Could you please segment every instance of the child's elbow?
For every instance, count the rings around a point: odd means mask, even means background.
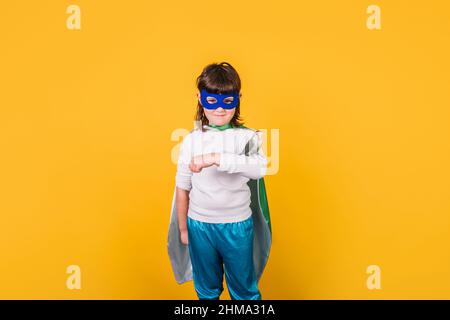
[[[257,180],[264,177],[266,175],[267,171],[267,160],[260,162],[260,165],[255,167],[255,170],[248,175],[248,178],[252,179]]]
[[[268,167],[267,169],[267,160],[263,165],[262,167],[261,165],[259,172],[260,170],[260,176],[259,174],[258,179],[262,178],[266,175]]]

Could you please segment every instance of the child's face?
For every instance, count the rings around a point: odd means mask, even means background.
[[[206,116],[209,121],[209,124],[213,124],[219,126],[229,123],[233,117],[235,112],[235,108],[231,109],[224,109],[220,107],[216,109],[211,109],[203,108],[204,112]],[[197,92],[197,95],[200,102],[200,100],[201,94]]]

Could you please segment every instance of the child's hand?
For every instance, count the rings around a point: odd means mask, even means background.
[[[180,237],[182,244],[187,245],[188,245],[188,231],[186,230],[182,230],[184,231],[180,231]]]
[[[189,167],[191,171],[197,173],[201,171],[202,169],[210,166],[215,164],[218,165],[219,163],[220,154],[218,153],[209,153],[207,154],[199,155],[192,158]]]

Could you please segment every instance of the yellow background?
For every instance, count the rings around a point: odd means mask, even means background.
[[[39,1],[3,1],[0,12],[1,49],[0,54],[0,255],[0,298],[101,299],[197,299],[192,282],[180,286],[175,282],[167,254],[167,232],[176,171],[170,153],[177,142],[171,141],[171,133],[178,128],[192,129],[196,102],[195,78],[207,63],[227,61],[237,69],[243,81],[241,110],[247,127],[280,130],[279,172],[266,178],[273,228],[273,244],[270,259],[259,285],[264,299],[345,299],[450,298],[450,133],[449,118],[450,29],[448,1],[222,1]],[[81,30],[68,30],[66,7],[74,3],[81,7]],[[381,7],[381,30],[366,29],[367,8],[372,3]],[[68,290],[66,267],[75,264],[81,267],[81,290]],[[373,264],[381,267],[381,290],[368,290],[366,268]]]

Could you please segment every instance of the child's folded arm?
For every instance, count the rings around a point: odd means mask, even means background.
[[[266,174],[268,161],[263,152],[262,144],[262,140],[258,134],[255,134],[252,138],[250,142],[249,155],[226,153],[221,153],[219,164],[217,168],[220,171],[231,173],[237,173],[250,179],[257,179],[262,178]]]

